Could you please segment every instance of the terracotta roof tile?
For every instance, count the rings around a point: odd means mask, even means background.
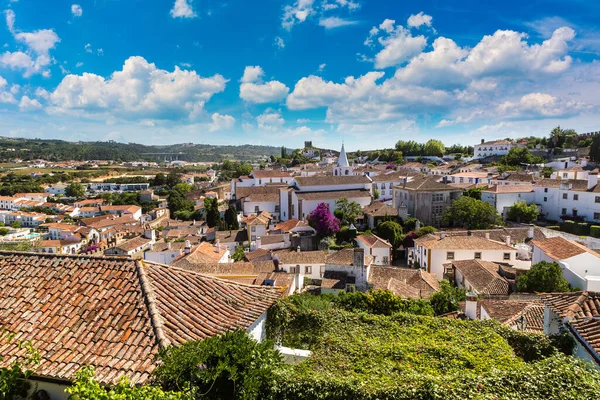
[[[493,262],[478,260],[462,260],[449,263],[457,269],[467,281],[471,284],[473,288],[478,294],[497,295],[508,295],[510,291],[510,287],[509,283],[504,277],[500,276],[499,271],[500,266]]]
[[[532,240],[532,244],[539,248],[550,257],[556,260],[564,260],[587,252],[599,258],[600,260],[600,254],[594,252],[585,246],[581,244],[565,239],[559,236],[540,240]]]
[[[581,291],[579,292],[555,293],[547,293],[541,294],[542,301],[555,312],[559,314],[562,318],[573,319],[600,318],[600,293],[596,292]]]
[[[300,177],[295,178],[296,182],[301,186],[313,186],[336,185],[359,184],[368,184],[372,182],[367,176],[363,175],[350,175],[348,176],[322,176]]]
[[[35,373],[57,379],[72,380],[77,370],[87,364],[96,368],[96,378],[102,383],[116,383],[121,375],[127,375],[134,384],[146,383],[155,367],[155,357],[160,346],[182,343],[187,340],[199,340],[239,327],[246,329],[282,294],[280,289],[237,284],[172,267],[146,262],[104,257],[65,256],[22,253],[0,252],[0,325],[16,334],[16,339],[29,340],[40,353],[41,362]],[[4,358],[3,365],[10,363],[19,352],[14,342],[0,346]]]

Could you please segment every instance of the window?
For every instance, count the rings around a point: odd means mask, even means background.
[[[511,254],[509,253],[504,253],[503,255],[503,259],[506,260],[510,260],[511,258]]]
[[[595,212],[593,215],[593,219],[598,220],[600,220],[600,213]]]
[[[311,274],[312,272],[312,266],[305,266],[305,274]]]
[[[424,249],[424,256],[428,255],[427,254],[427,249]]]
[[[544,188],[544,192],[547,193],[548,192],[548,188]]]
[[[251,227],[251,232],[255,232],[256,231],[256,227],[254,226]]]
[[[280,206],[279,205],[275,205],[275,212],[279,212],[280,210]]]
[[[561,215],[566,215],[566,208],[562,208],[561,213]]]
[[[443,206],[433,206],[432,208],[433,214],[441,214],[443,211]]]
[[[600,203],[600,196],[595,196],[595,203]]]
[[[259,206],[255,206],[255,210],[254,208],[255,213],[259,213],[260,211]]]
[[[547,197],[544,197],[543,201],[546,202],[547,202]]]
[[[568,178],[568,173],[563,173],[562,176],[564,178]]]
[[[563,193],[562,198],[564,199],[568,199],[568,194],[567,193]]]
[[[389,265],[389,258],[388,256],[384,256],[382,260],[383,260],[383,264],[387,265],[388,263]]]
[[[475,252],[474,255],[474,259],[481,259],[481,252]]]
[[[578,201],[578,194],[574,194],[573,196],[573,200],[576,201]]]
[[[454,252],[447,252],[447,260],[454,260],[454,254],[455,256]]]
[[[432,201],[436,202],[443,201],[444,199],[444,195],[440,193],[438,194],[433,194],[432,197]]]

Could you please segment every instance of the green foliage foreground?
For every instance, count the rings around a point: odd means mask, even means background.
[[[270,312],[269,321],[285,324],[284,329],[270,331],[271,337],[285,345],[292,345],[300,339],[312,336],[314,340],[306,340],[307,347],[314,352],[311,358],[298,365],[278,369],[271,397],[279,399],[532,399],[583,399],[600,398],[600,374],[576,359],[561,354],[548,337],[521,333],[491,321],[466,321],[398,313],[389,316],[347,311],[335,305],[328,308],[322,302],[312,309],[304,303],[288,299],[281,300]],[[301,330],[310,331],[298,336]]]

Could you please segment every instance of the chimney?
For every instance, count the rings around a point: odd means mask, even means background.
[[[467,231],[467,236],[472,236],[472,231],[468,230],[470,231]]]
[[[152,243],[156,241],[156,233],[154,229],[149,229],[144,231],[144,237],[148,239],[151,239]]]
[[[420,222],[418,219],[415,224],[415,231],[418,231],[420,228]]]
[[[171,242],[168,242],[167,245],[167,249],[170,250],[172,249],[172,245]]]
[[[488,241],[490,238],[490,233],[488,232],[485,233],[485,237]]]
[[[583,167],[587,167],[588,163],[588,160],[584,158],[583,157],[580,161],[580,166]]]
[[[477,315],[478,301],[477,296],[474,292],[470,292],[466,294],[465,314],[469,319],[474,320],[478,320]]]
[[[445,239],[446,237],[446,232],[444,231],[442,231],[440,235],[441,240],[442,239]]]
[[[354,248],[353,259],[353,266],[356,267],[360,267],[360,268],[364,267],[364,249],[360,248]]]
[[[481,139],[481,144],[484,144],[485,142],[485,140],[483,139]]]
[[[190,254],[191,252],[191,244],[189,240],[186,240],[185,243],[184,254]]]
[[[592,190],[598,183],[598,173],[596,172],[590,172],[588,175],[588,183],[587,188],[588,190]]]
[[[534,237],[534,225],[530,225],[528,229],[527,238],[529,239],[533,239]]]
[[[256,249],[260,249],[261,247],[261,237],[257,237],[255,242],[256,244]]]
[[[301,249],[299,245],[297,247],[297,251],[296,249],[297,253],[299,253],[301,252]]]
[[[506,246],[511,246],[511,239],[510,235],[507,235],[505,239],[505,242]]]

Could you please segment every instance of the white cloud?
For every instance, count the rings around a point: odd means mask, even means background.
[[[241,79],[240,92],[240,96],[243,100],[251,103],[260,104],[276,102],[285,99],[289,91],[289,88],[281,82],[275,80],[263,83],[262,82],[262,77],[264,73],[263,69],[259,66],[247,66]]]
[[[179,64],[182,67],[187,68],[191,68],[192,66],[192,64],[191,63],[183,62]]]
[[[10,92],[14,95],[15,95],[19,92],[21,88],[20,85],[16,84],[12,84],[10,88]]]
[[[35,99],[32,99],[25,95],[20,99],[19,106],[20,111],[33,111],[42,109],[43,107],[39,101]]]
[[[281,129],[285,123],[285,121],[282,117],[280,112],[272,109],[268,109],[256,118],[257,123],[259,129],[275,131]]]
[[[374,27],[370,30],[369,35],[363,44],[370,46],[374,46],[374,39],[377,38],[377,42],[383,47],[375,56],[375,67],[381,69],[401,64],[409,60],[420,53],[428,42],[424,36],[412,36],[409,30],[400,25],[395,25],[395,20],[385,19],[378,27]]]
[[[235,118],[229,115],[222,115],[218,113],[213,113],[211,117],[211,122],[205,125],[209,132],[215,132],[219,131],[230,130],[234,127],[235,123]]]
[[[408,26],[417,28],[423,25],[430,27],[431,27],[432,17],[432,16],[422,13],[424,12],[419,12],[418,14],[414,14],[409,17],[407,21]]]
[[[83,13],[82,7],[80,5],[76,4],[72,4],[71,7],[71,11],[74,17],[81,17]]]
[[[584,103],[567,99],[559,98],[546,93],[531,93],[523,96],[518,101],[505,101],[496,108],[496,111],[502,115],[514,117],[563,117],[571,115],[590,109],[590,106]]]
[[[34,93],[36,97],[41,98],[47,100],[50,98],[50,94],[46,89],[39,87],[34,91]]]
[[[77,67],[75,68],[79,68],[83,66],[85,64],[82,62],[77,62],[75,66]]]
[[[84,47],[84,49],[86,52],[91,53],[93,52],[92,47],[93,46],[89,43],[87,43]]]
[[[15,14],[13,10],[9,9],[8,9],[4,11],[5,14],[6,22],[8,29],[11,33],[14,32]]]
[[[313,7],[314,0],[296,0],[292,5],[288,5],[284,7],[284,13],[282,19],[282,28],[289,30],[297,23],[302,23],[314,12]]]
[[[194,11],[191,5],[191,0],[175,0],[174,6],[170,11],[170,15],[174,18],[194,18],[198,15]]]
[[[322,72],[324,71],[326,67],[326,63],[321,63],[323,64],[320,64],[318,68],[318,72]]]
[[[154,63],[148,63],[143,57],[135,56],[125,60],[122,70],[116,71],[107,79],[101,76],[90,73],[79,75],[67,75],[51,95],[50,100],[52,105],[48,111],[55,113],[70,113],[88,115],[110,115],[126,119],[174,119],[187,118],[194,119],[202,113],[204,105],[215,94],[224,91],[227,80],[218,74],[207,78],[201,77],[194,71],[181,70],[178,66],[171,72],[157,68]]]
[[[329,17],[325,18],[321,18],[319,21],[319,25],[324,27],[327,29],[332,29],[340,27],[358,24],[358,21],[340,18],[338,17]]]
[[[285,48],[285,44],[284,40],[280,37],[276,37],[274,41],[274,46],[280,49],[281,49]]]
[[[0,75],[0,103],[16,103],[14,96],[10,91],[6,91],[6,88],[8,85],[7,81],[2,77]]]
[[[47,68],[53,61],[50,52],[60,40],[57,34],[51,29],[43,29],[30,32],[23,32],[15,30],[14,26],[15,20],[15,13],[11,10],[5,10],[7,25],[16,40],[24,44],[28,48],[24,51],[19,51],[13,52],[7,51],[0,56],[0,64],[15,70],[23,70],[23,76],[28,77],[34,74],[39,73],[46,77],[50,76],[50,72]]]

